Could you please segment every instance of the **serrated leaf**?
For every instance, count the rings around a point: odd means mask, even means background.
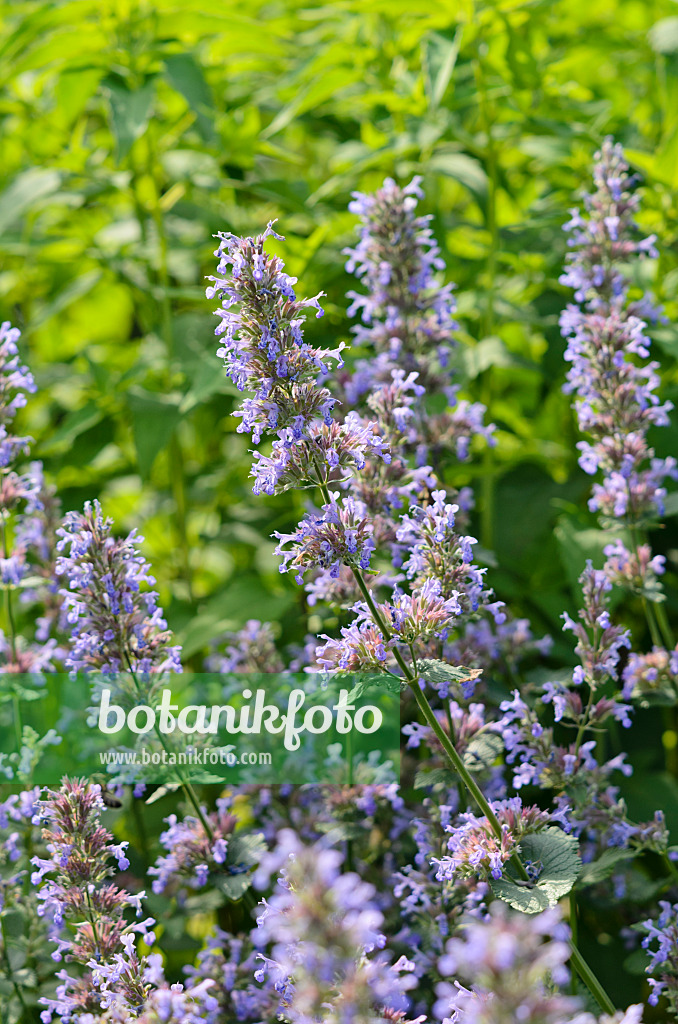
[[[215,887],[231,900],[236,900],[240,899],[251,885],[251,877],[245,873],[229,876],[220,876],[212,880]]]
[[[23,989],[33,989],[37,987],[37,976],[35,971],[30,968],[25,967],[18,970],[13,973],[13,980]]]
[[[186,911],[189,915],[196,914],[204,914],[217,909],[224,905],[224,894],[218,888],[206,888],[198,894],[186,898],[184,905]]]
[[[441,660],[424,658],[417,661],[417,668],[418,676],[435,685],[452,682],[459,683],[470,681],[479,677],[482,673],[482,669],[473,669],[460,666],[453,666]]]
[[[399,694],[404,685],[401,681],[386,673],[372,673],[370,674],[358,677],[348,696],[347,700],[349,704],[356,700],[362,698],[367,691],[372,688],[382,689],[395,694]]]
[[[265,851],[266,847],[262,834],[237,834],[229,840],[227,861],[229,865],[252,865],[258,863],[261,856]]]
[[[489,768],[501,754],[504,748],[503,742],[499,734],[488,732],[482,732],[472,738],[463,754],[463,759],[466,766],[470,771],[478,772]]]
[[[522,862],[541,863],[542,867],[537,881],[528,883],[516,878],[511,865],[507,866],[505,875],[500,879],[492,879],[490,883],[493,893],[515,909],[527,914],[538,913],[554,905],[571,890],[581,869],[581,862],[578,852],[578,843],[576,838],[555,827],[550,827],[540,832],[528,835],[521,840],[518,850]]]
[[[22,946],[16,946],[8,944],[5,950],[6,958],[13,973],[18,972],[26,963],[28,959],[26,949]]]
[[[633,851],[619,848],[612,848],[604,851],[599,858],[592,862],[584,864],[582,871],[577,881],[577,888],[599,883],[609,877],[619,863],[628,860],[632,860],[635,855]]]
[[[324,822],[317,826],[319,831],[329,837],[332,842],[338,842],[356,840],[364,836],[365,832],[364,827],[358,823],[350,822]]]
[[[455,785],[459,780],[459,776],[450,769],[441,768],[430,770],[421,770],[416,773],[414,783],[414,789],[420,789],[435,785],[441,784],[447,787]]]

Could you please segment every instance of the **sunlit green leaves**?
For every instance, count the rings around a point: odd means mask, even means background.
[[[669,316],[674,317],[678,207],[675,200],[678,91],[670,0],[644,5],[622,0],[610,11],[582,0],[499,4],[352,0],[318,6],[295,0],[178,9],[172,0],[126,8],[110,0],[27,4],[1,3],[3,184],[0,188],[0,314],[22,326],[40,389],[25,416],[49,475],[59,480],[67,506],[78,506],[95,487],[126,529],[143,521],[147,547],[172,624],[184,629],[197,659],[216,623],[238,626],[250,615],[280,614],[301,642],[300,592],[277,574],[269,533],[292,526],[303,510],[304,493],[256,502],[250,491],[248,443],[230,416],[236,398],[215,357],[214,319],[203,295],[204,278],[214,271],[213,233],[224,229],[251,233],[276,216],[287,241],[275,245],[305,294],[327,291],[326,317],[308,328],[327,346],[350,337],[342,249],[354,236],[354,220],[345,210],[352,190],[377,188],[385,176],[423,175],[432,225],[457,288],[461,342],[457,361],[463,397],[488,402],[499,442],[491,457],[445,466],[446,483],[474,486],[478,509],[492,491],[495,507],[492,584],[517,612],[532,616],[537,631],[560,632],[558,616],[567,602],[560,557],[568,549],[568,582],[574,583],[584,549],[553,530],[565,504],[583,500],[587,483],[574,465],[575,435],[568,397],[560,393],[564,370],[557,317],[568,297],[557,281],[565,249],[561,227],[574,195],[586,185],[593,150],[607,131],[619,135],[648,184],[645,221],[665,241],[657,285]],[[675,383],[673,336],[661,327],[656,347]],[[199,610],[187,603],[186,563]],[[576,520],[576,533],[595,528],[593,520]],[[237,541],[246,527],[257,541]]]

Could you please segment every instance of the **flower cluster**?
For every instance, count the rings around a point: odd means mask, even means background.
[[[564,629],[573,633],[577,639],[575,650],[582,664],[573,671],[572,682],[577,686],[586,683],[593,691],[613,676],[620,660],[621,650],[630,648],[629,631],[612,623],[608,609],[609,597],[612,585],[607,574],[601,570],[595,570],[589,560],[579,582],[582,588],[584,606],[579,612],[580,622],[575,622],[567,613],[563,613]]]
[[[438,580],[442,594],[456,597],[464,611],[476,612],[482,603],[499,625],[505,618],[501,602],[490,603],[491,592],[483,589],[483,577],[486,571],[473,565],[473,547],[477,542],[474,537],[458,535],[455,531],[455,514],[460,510],[457,504],[448,503],[445,490],[434,490],[431,495],[432,501],[425,507],[418,505],[411,506],[408,514],[403,515],[396,531],[395,562],[401,565],[415,587],[422,587],[427,580]],[[400,562],[406,552],[407,558]]]
[[[68,582],[68,589],[61,590],[71,629],[71,647],[65,663],[73,672],[98,670],[105,674],[115,674],[128,671],[145,679],[170,671],[181,672],[180,648],[171,643],[172,638],[157,602],[157,592],[142,589],[142,585],[152,586],[155,582],[148,564],[138,549],[143,540],[134,528],[124,540],[112,536],[112,520],[103,516],[100,503],[85,503],[84,513],[70,512],[59,530],[57,573]]]
[[[205,947],[198,955],[196,965],[185,968],[188,979],[186,991],[190,997],[207,983],[209,994],[213,1001],[213,1007],[200,1018],[201,1024],[221,1024],[225,1020],[235,1020],[243,1024],[257,1024],[261,1021],[274,1019],[281,1010],[281,993],[274,984],[258,984],[254,977],[260,966],[256,950],[249,936],[234,936],[217,927],[207,938]]]
[[[366,451],[383,453],[383,444],[374,431],[357,416],[341,425],[333,423],[332,411],[337,401],[318,380],[329,372],[331,358],[343,365],[341,349],[331,352],[316,348],[304,341],[302,326],[308,307],[316,308],[318,317],[324,315],[317,296],[312,299],[297,299],[294,289],[295,279],[284,273],[283,260],[264,251],[267,237],[282,239],[269,224],[265,232],[256,238],[241,238],[222,232],[217,252],[219,277],[212,277],[213,284],[207,290],[207,298],[222,297],[216,334],[224,337],[217,354],[223,358],[227,373],[239,389],[252,391],[255,397],[245,399],[236,414],[243,419],[237,430],[251,433],[256,445],[264,432],[277,434],[271,457],[256,453],[253,471],[255,493],[275,494],[308,479],[315,466],[321,480],[326,480],[327,470],[352,464],[364,465]]]
[[[560,281],[576,289],[575,297],[580,306],[570,305],[561,317],[561,330],[568,343],[565,357],[571,364],[565,390],[574,394],[580,429],[592,436],[594,442],[580,441],[580,466],[588,473],[604,472],[604,482],[595,484],[589,506],[607,517],[634,524],[661,513],[666,492],[662,482],[668,477],[678,479],[675,458],[657,459],[648,444],[646,434],[651,425],[667,426],[671,402],[661,403],[655,392],[660,382],[655,361],[641,366],[637,361],[648,358],[650,342],[644,333],[645,324],[641,317],[653,312],[649,300],[640,304],[629,301],[629,284],[622,265],[634,256],[657,257],[653,237],[635,240],[633,214],[639,202],[631,190],[633,183],[620,147],[605,140],[594,173],[596,192],[585,198],[589,216],[586,220],[576,210],[565,229],[572,233],[568,270]]]
[[[461,936],[448,940],[444,954],[438,962],[443,978],[455,977],[471,984],[472,988],[464,988],[460,981],[441,981],[437,987],[438,1000],[434,1012],[446,1024],[514,1024],[517,1020],[528,1024],[599,1024],[599,1019],[587,1012],[580,1012],[581,1001],[556,990],[554,986],[565,986],[570,976],[566,965],[570,955],[568,940],[570,933],[557,908],[544,911],[536,919],[510,912],[500,904],[493,904],[487,921],[466,920]],[[622,1012],[601,1017],[600,1024],[640,1024],[643,1006],[635,1005]]]
[[[435,353],[444,366],[449,361],[453,332],[457,326],[453,318],[455,307],[451,285],[441,287],[436,284],[436,274],[444,269],[445,265],[428,223],[430,218],[416,215],[417,200],[423,198],[419,176],[402,189],[389,177],[374,195],[355,193],[349,209],[361,218],[360,239],[356,246],[345,250],[348,260],[346,268],[368,286],[367,294],[347,293],[353,302],[348,312],[349,317],[360,311],[364,326],[353,328],[359,344],[369,343],[379,351],[386,352],[407,370],[420,369],[424,362],[416,356],[430,359],[430,353]]]
[[[24,586],[23,600],[31,598],[24,585],[29,565],[32,572],[41,561],[49,561],[50,541],[45,514],[45,506],[49,490],[44,483],[42,463],[33,461],[19,471],[16,467],[17,459],[28,451],[32,438],[12,434],[12,423],[18,410],[26,405],[26,395],[37,391],[31,371],[20,363],[17,343],[20,338],[20,331],[4,321],[0,326],[0,518],[2,529],[0,552],[0,585],[9,595],[16,588]],[[13,637],[12,663],[15,671],[30,671],[31,651],[26,644],[20,656]]]
[[[449,852],[438,861],[437,879],[452,879],[457,875],[500,879],[502,875],[504,866],[515,853],[521,840],[525,835],[542,830],[560,818],[533,806],[524,807],[519,796],[496,802],[491,806],[502,829],[501,840],[494,832],[487,818],[468,812],[459,815],[457,824],[446,826],[451,835],[447,845]]]
[[[635,698],[655,694],[659,695],[664,694],[672,701],[678,692],[678,644],[672,651],[656,646],[647,654],[639,654],[632,652],[629,656],[628,661],[622,672],[623,684],[622,694],[625,699]]]
[[[0,466],[6,468],[12,464],[19,453],[25,453],[28,449],[31,438],[12,435],[8,428],[15,416],[18,409],[26,405],[26,393],[34,393],[37,389],[29,368],[20,364],[17,344],[21,335],[17,328],[13,328],[9,322],[3,322],[0,326]]]
[[[117,1003],[132,1012],[143,1006],[149,987],[146,980],[147,962],[139,957],[135,945],[135,936],[140,936],[150,945],[154,942],[153,919],[127,921],[124,915],[127,908],[135,908],[137,918],[141,918],[143,893],[134,897],[108,880],[113,874],[111,863],[114,859],[121,871],[130,865],[125,853],[127,842],[114,844],[112,835],[101,825],[100,817],[104,807],[100,786],[77,779],[65,779],[59,792],[49,793],[36,807],[35,820],[43,826],[43,836],[49,857],[33,857],[32,885],[37,887],[41,908],[39,912],[49,920],[56,948],[52,955],[57,962],[64,956],[90,969],[90,986],[85,990],[91,1007],[107,1009]],[[82,1004],[83,989],[80,983],[64,975],[64,983],[55,1000],[44,999],[47,1008],[42,1015],[43,1024],[49,1024],[54,1013],[64,1017],[78,1009],[91,1008]],[[68,923],[74,931],[60,938],[63,923]]]
[[[672,904],[665,900],[659,900],[661,911],[656,920],[645,920],[641,927],[646,934],[642,941],[643,948],[647,950],[650,962],[646,969],[647,973],[652,976],[648,979],[652,990],[649,999],[650,1005],[656,1005],[662,995],[666,997],[671,1012],[678,1017],[678,904]]]
[[[248,621],[242,629],[225,634],[215,644],[215,649],[225,646],[224,654],[215,653],[206,659],[206,667],[208,671],[224,674],[236,672],[279,672],[283,670],[283,663],[276,649],[274,632],[271,624],[252,619]]]
[[[624,719],[628,712],[623,705],[616,715],[617,703],[606,698],[590,704],[587,710],[575,709],[579,715],[577,738],[566,746],[556,742],[553,729],[542,725],[537,716],[516,691],[512,700],[503,701],[500,706],[504,716],[498,723],[505,746],[507,763],[513,766],[513,786],[518,789],[530,784],[556,791],[555,804],[566,813],[568,829],[585,841],[582,852],[586,860],[592,858],[597,851],[612,847],[666,851],[667,833],[662,812],[658,811],[652,821],[645,823],[630,822],[625,800],[619,796],[619,788],[610,784],[610,778],[617,770],[627,777],[633,772],[622,753],[600,764],[595,757],[596,740],[583,740],[585,727],[612,716]],[[568,693],[566,706],[572,707],[572,698]],[[562,706],[556,704],[556,715]]]
[[[272,945],[270,959],[262,955],[261,979],[273,968],[277,976],[290,980],[283,1014],[294,1024],[310,1020],[320,1020],[333,1024],[346,1024],[350,1021],[376,1022],[404,1012],[410,1004],[405,993],[412,983],[409,974],[412,967],[403,956],[395,965],[381,952],[386,941],[381,929],[385,919],[374,901],[375,889],[352,872],[341,872],[342,855],[337,851],[320,846],[306,847],[291,829],[279,833],[277,847],[262,860],[255,881],[262,886],[273,873],[283,870],[277,891],[265,904],[258,921],[261,941]]]
[[[171,883],[178,883],[193,889],[204,887],[212,876],[232,870],[227,864],[230,839],[238,820],[230,811],[230,801],[221,798],[218,802],[217,810],[206,816],[204,822],[190,815],[180,821],[174,813],[166,819],[168,827],[160,836],[160,844],[169,852],[158,859],[157,863],[149,869],[149,874],[154,877],[152,888],[154,893],[162,893]]]
[[[374,619],[374,612],[365,602],[358,602],[354,607],[357,616],[352,623],[341,628],[339,638],[321,637],[326,643],[316,648],[317,663],[328,669],[356,670],[384,669],[389,661],[389,654],[399,642],[408,646],[433,640],[445,640],[454,622],[463,610],[456,594],[445,598],[438,580],[428,579],[411,594],[402,593],[396,586],[389,601],[376,603],[375,607],[378,618]]]
[[[398,428],[403,434],[402,442],[415,451],[419,466],[453,448],[460,460],[468,456],[472,436],[479,435],[492,445],[494,425],[484,425],[485,408],[481,404],[457,399],[458,388],[450,385],[450,362],[457,324],[454,319],[455,303],[450,284],[440,286],[436,277],[446,266],[428,223],[430,218],[416,214],[418,200],[424,197],[418,176],[402,189],[389,177],[372,196],[356,192],[348,209],[360,217],[360,237],[356,246],[345,249],[348,260],[345,268],[367,286],[367,293],[348,292],[353,301],[347,315],[361,314],[362,323],[352,328],[357,343],[375,349],[375,358],[358,360],[353,376],[343,384],[348,402],[358,403],[368,394],[367,404],[374,410],[376,403],[390,400],[376,397],[392,388],[391,380],[418,379],[413,394],[400,408]],[[452,410],[434,415],[425,407],[424,396],[426,392],[443,394]]]
[[[281,557],[280,570],[281,574],[294,568],[296,583],[303,584],[304,572],[310,569],[329,570],[330,576],[336,579],[343,564],[364,570],[369,568],[370,558],[374,548],[371,522],[362,503],[350,497],[344,497],[339,505],[339,491],[330,496],[332,501],[322,506],[322,515],[309,514],[302,520],[293,534],[283,534],[277,531],[273,534],[280,542],[274,552]]]

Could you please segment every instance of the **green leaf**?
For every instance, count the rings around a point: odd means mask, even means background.
[[[251,879],[250,875],[246,873],[229,876],[220,876],[213,878],[213,883],[217,889],[231,900],[236,900],[240,899],[251,885]]]
[[[133,432],[136,449],[139,472],[143,479],[148,479],[153,464],[159,452],[166,447],[180,418],[178,404],[175,398],[157,393],[147,392],[139,388],[128,392],[127,397],[132,416]]]
[[[213,101],[211,91],[198,64],[190,53],[182,53],[169,56],[165,59],[165,66],[168,78],[174,89],[182,95],[190,107],[196,114],[196,125],[203,139],[208,142],[213,141],[215,136],[213,125]]]
[[[18,971],[25,966],[28,958],[26,949],[22,946],[8,944],[6,948],[6,958],[13,973]]]
[[[665,509],[663,518],[672,517],[678,515],[678,492],[673,492],[667,496],[664,503]]]
[[[375,688],[385,690],[399,695],[404,685],[402,681],[386,673],[371,673],[358,676],[347,698],[349,703],[359,699],[370,689]],[[351,672],[350,676],[355,679],[356,678]]]
[[[365,835],[365,829],[362,824],[355,822],[339,822],[330,821],[326,822],[318,823],[317,828],[323,834],[328,836],[332,842],[342,842],[354,840],[358,840]]]
[[[17,938],[23,935],[27,927],[26,916],[20,909],[12,909],[5,913],[2,918],[2,927],[4,935],[8,938]]]
[[[103,273],[99,270],[90,270],[72,280],[48,303],[31,318],[30,328],[31,331],[43,325],[74,302],[88,294],[101,279]]]
[[[95,402],[90,402],[82,408],[69,413],[51,437],[41,447],[41,451],[46,454],[52,454],[69,449],[78,436],[90,429],[103,419],[104,413]]]
[[[452,76],[458,55],[462,36],[462,28],[460,24],[452,40],[434,31],[427,40],[425,55],[426,77],[427,91],[432,109],[438,107],[442,101]]]
[[[522,862],[541,863],[542,867],[537,882],[528,883],[516,878],[514,870],[509,864],[503,877],[490,882],[493,893],[514,908],[528,914],[538,913],[554,905],[572,889],[581,868],[577,839],[555,827],[550,827],[540,832],[527,835],[521,840],[518,850]]]
[[[464,153],[454,152],[442,152],[438,151],[431,159],[429,163],[429,168],[432,172],[451,177],[466,187],[480,199],[486,198],[488,189],[488,181],[487,176],[480,162]]]
[[[471,739],[463,755],[464,762],[469,771],[478,772],[488,769],[502,753],[504,749],[503,741],[498,734],[490,732],[481,732]]]
[[[416,773],[414,781],[414,789],[421,789],[437,785],[442,785],[448,788],[457,784],[459,777],[454,771],[446,768],[440,768],[429,770],[421,770]]]
[[[237,833],[230,840],[228,845],[227,864],[232,865],[244,865],[252,866],[258,862],[266,847],[262,834],[258,833],[251,834]]]
[[[116,140],[116,158],[119,163],[126,157],[135,141],[145,133],[149,121],[154,95],[155,82],[153,78],[146,81],[139,89],[130,90],[124,80],[118,76],[109,75],[103,83],[108,90],[112,117],[112,130]]]
[[[493,367],[515,367],[534,368],[533,364],[512,354],[506,347],[504,343],[498,336],[487,336],[473,346],[463,349],[464,366],[467,377],[472,380],[485,371]]]
[[[636,949],[623,961],[623,965],[624,970],[633,975],[646,975],[646,969],[650,961],[649,953],[643,949]]]
[[[30,208],[35,206],[39,200],[57,192],[61,185],[62,177],[56,170],[44,168],[31,168],[18,175],[0,196],[0,233],[4,231],[13,224]]]
[[[595,565],[600,565],[604,560],[603,548],[612,540],[609,531],[593,528],[580,529],[576,521],[565,515],[559,518],[553,531],[558,543],[559,552],[562,564],[574,593],[579,593],[579,577],[584,569],[587,559],[591,559]]]
[[[291,121],[298,118],[307,111],[315,109],[328,100],[333,100],[336,95],[359,80],[361,76],[360,69],[350,71],[345,67],[330,69],[307,84],[295,90],[294,98],[280,111],[269,125],[261,131],[261,136],[267,139],[284,129]]]
[[[417,661],[417,670],[418,676],[435,685],[440,685],[444,683],[461,683],[478,678],[482,673],[482,669],[473,669],[460,666],[453,666],[443,661],[436,659],[423,658]]]
[[[617,848],[611,848],[606,850],[595,861],[585,864],[577,881],[577,888],[599,883],[611,875],[618,864],[624,861],[633,859],[636,854],[632,850]]]

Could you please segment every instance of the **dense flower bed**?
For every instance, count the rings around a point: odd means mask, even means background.
[[[639,1002],[618,1011],[582,952],[603,934],[644,956],[648,1003],[678,1014],[678,847],[672,847],[663,812],[648,793],[648,820],[632,820],[618,785],[631,771],[621,744],[641,705],[678,701],[678,651],[664,607],[665,556],[653,553],[649,532],[661,519],[677,460],[655,457],[649,430],[670,424],[671,402],[664,401],[647,331],[663,314],[634,284],[634,263],[657,257],[656,238],[642,238],[634,221],[639,195],[620,148],[606,139],[596,160],[593,191],[565,225],[571,247],[562,283],[574,289],[574,300],[561,315],[568,383],[581,434],[579,465],[594,478],[589,505],[609,537],[601,566],[582,565],[579,617],[562,614],[578,665],[571,671],[550,659],[551,639],[539,636],[492,591],[491,557],[468,532],[475,496],[445,482],[449,461],[472,459],[494,440],[484,407],[461,396],[455,377],[455,305],[438,244],[418,205],[424,198],[418,178],[402,188],[389,178],[375,195],[356,194],[350,210],[359,218],[359,239],[345,254],[359,284],[349,297],[356,357],[322,349],[304,336],[308,314],[323,317],[322,294],[304,300],[270,244],[284,240],[271,223],[257,238],[221,233],[208,298],[218,300],[219,358],[243,397],[237,430],[253,437],[253,493],[274,496],[290,488],[306,488],[308,511],[292,533],[275,532],[281,573],[292,571],[311,608],[332,607],[336,628],[293,651],[268,622],[253,621],[216,643],[209,667],[223,672],[282,671],[289,667],[362,674],[402,690],[404,759],[401,784],[384,768],[358,762],[352,785],[248,786],[226,791],[183,785],[156,843],[146,893],[130,858],[139,836],[117,837],[110,803],[139,807],[163,794],[114,786],[113,797],[97,782],[71,778],[49,791],[30,784],[50,736],[21,727],[12,679],[60,669],[88,673],[93,691],[123,669],[134,699],[150,701],[170,672],[181,671],[181,652],[163,615],[138,533],[118,539],[97,500],[64,517],[38,463],[24,464],[31,439],[12,434],[14,415],[36,388],[19,355],[19,332],[4,323],[0,337],[0,437],[6,624],[2,640],[4,688],[14,709],[19,751],[0,763],[12,791],[0,805],[0,936],[3,1021],[74,1022],[360,1022],[639,1022],[645,1010]],[[174,918],[203,914],[201,945],[185,963],[181,981],[166,969]],[[641,603],[654,645],[640,649],[624,622],[625,601]],[[13,608],[18,598],[34,609],[35,635],[16,635]]]

